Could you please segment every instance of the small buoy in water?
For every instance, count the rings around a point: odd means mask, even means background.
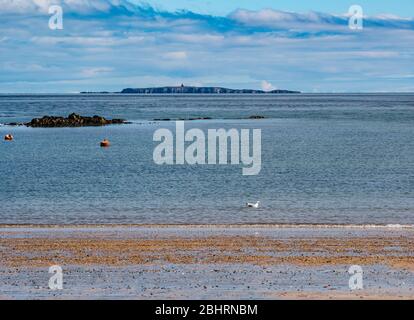
[[[12,141],[13,140],[13,136],[11,134],[7,134],[6,136],[5,134],[4,140],[7,141]]]
[[[103,147],[109,147],[110,145],[110,144],[109,140],[105,139],[104,140],[100,142],[100,146]]]

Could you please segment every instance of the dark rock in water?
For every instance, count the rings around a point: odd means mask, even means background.
[[[248,118],[250,119],[265,119],[265,117],[263,116],[257,115],[253,115]]]
[[[188,119],[189,121],[196,120],[210,120],[213,118],[207,117],[198,117],[194,118],[190,118]]]
[[[176,119],[166,118],[158,118],[152,120],[154,121],[186,121],[203,120],[210,120],[213,118],[207,117],[196,117],[192,118],[180,118]]]
[[[96,115],[92,117],[87,117],[81,116],[75,113],[71,113],[67,118],[61,117],[49,116],[45,116],[41,118],[34,118],[29,122],[24,124],[29,127],[72,127],[95,126],[101,126],[113,124],[126,124],[125,120],[121,119],[107,119],[103,117]]]

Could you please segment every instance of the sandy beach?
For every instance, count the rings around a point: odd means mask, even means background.
[[[414,229],[395,226],[384,227],[374,226],[330,226],[236,225],[106,225],[56,226],[2,225],[0,229],[0,290],[2,299],[98,298],[109,299],[354,299],[414,299]],[[350,276],[348,270],[351,265],[362,266],[364,289],[351,291],[348,284]],[[51,276],[48,272],[51,265],[60,265],[63,270],[63,290],[49,290],[48,282]]]

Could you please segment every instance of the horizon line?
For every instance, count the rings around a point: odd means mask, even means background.
[[[77,92],[0,92],[0,95],[41,95],[39,94],[48,95],[85,95],[89,94],[116,95],[120,94],[125,95],[244,95],[260,95],[253,93],[125,93],[113,91],[81,91]],[[338,91],[324,92],[313,92],[301,91],[296,93],[284,93],[289,95],[312,94],[414,94],[414,91],[361,91],[357,92],[353,91],[345,92]],[[236,90],[252,90],[263,91],[262,89],[233,89]],[[274,90],[298,91],[296,90],[278,89]],[[285,94],[283,93],[272,94],[275,95],[280,95]]]

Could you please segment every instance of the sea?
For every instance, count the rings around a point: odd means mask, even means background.
[[[371,225],[414,226],[414,94],[382,94],[297,94],[255,95],[141,95],[112,94],[0,95],[0,224],[270,224],[293,225]],[[247,176],[242,174],[242,165],[233,164],[223,165],[157,165],[153,159],[154,148],[160,143],[153,140],[154,131],[161,128],[175,130],[175,121],[154,121],[154,119],[186,119],[207,117],[212,119],[185,121],[185,128],[198,128],[205,132],[209,129],[261,129],[261,171],[256,175]],[[73,112],[86,116],[100,115],[109,118],[124,118],[129,124],[100,127],[65,128],[33,128],[5,125],[12,122],[26,122],[45,115],[66,116]],[[246,208],[246,202],[260,201],[260,208]],[[111,141],[110,148],[101,148],[99,142],[105,138]],[[3,141],[3,136],[10,133],[15,137],[13,141]],[[261,116],[265,119],[250,119],[251,116]]]

